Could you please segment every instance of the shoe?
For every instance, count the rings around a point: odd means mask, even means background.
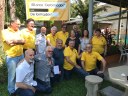
[[[14,93],[11,93],[10,96],[16,96],[16,95],[15,91]]]

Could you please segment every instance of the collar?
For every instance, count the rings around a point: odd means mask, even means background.
[[[11,32],[18,32],[20,30],[15,31],[10,27],[8,27],[8,30]]]
[[[31,64],[29,64],[26,60],[25,58],[24,61],[26,63],[24,63],[27,68],[30,68]]]

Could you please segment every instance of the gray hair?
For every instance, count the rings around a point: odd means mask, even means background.
[[[57,32],[57,28],[58,27],[55,26],[51,27],[51,30],[54,30],[54,28]]]
[[[53,50],[53,47],[51,46],[47,46],[46,49],[47,52],[50,48],[51,49]]]

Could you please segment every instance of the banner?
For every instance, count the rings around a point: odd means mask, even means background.
[[[69,20],[70,8],[70,0],[25,0],[26,2],[25,1],[26,5],[26,15],[27,19],[29,18],[33,18],[35,20],[44,20],[42,21],[51,20]]]

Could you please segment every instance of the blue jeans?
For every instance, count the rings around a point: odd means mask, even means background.
[[[72,72],[76,72],[77,73],[83,78],[85,78],[85,76],[89,75],[89,73],[85,71],[81,68],[77,68],[75,67],[71,70],[67,70],[65,69],[64,71],[65,79],[69,80],[71,77]]]
[[[16,67],[20,60],[21,61],[24,57],[24,55],[20,55],[22,56],[12,57],[6,56],[6,61],[8,73],[8,91],[10,94],[15,92],[15,77]]]
[[[45,82],[38,80],[37,81],[37,86],[33,86],[36,90],[35,94],[31,89],[23,89],[19,88],[16,90],[16,94],[19,96],[37,96],[38,92],[52,93],[51,92],[52,90],[50,86],[49,85],[50,82]]]

